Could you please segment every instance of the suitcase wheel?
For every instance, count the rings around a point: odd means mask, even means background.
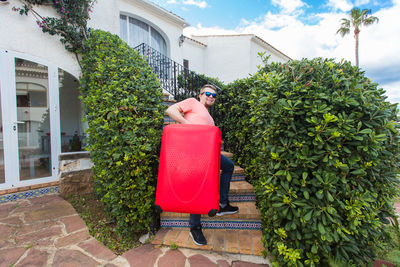
[[[159,205],[155,205],[156,212],[158,213],[162,213],[162,209]]]
[[[218,211],[217,209],[213,209],[209,211],[208,216],[210,217],[214,217]]]

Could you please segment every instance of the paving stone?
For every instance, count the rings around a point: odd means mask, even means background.
[[[13,243],[9,240],[1,240],[0,238],[0,248],[4,248],[15,247],[15,244]]]
[[[45,204],[47,205],[51,203],[62,201],[64,200],[63,198],[58,195],[54,194],[52,195],[46,195],[38,197],[34,197],[29,199],[30,202],[35,205],[41,205]]]
[[[67,216],[69,215],[76,214],[75,210],[73,208],[68,202],[64,201],[56,201],[58,202],[48,204],[37,210],[30,212],[26,213],[25,218],[25,222],[29,223],[46,220],[55,220],[61,217]]]
[[[10,226],[4,225],[0,225],[0,240],[5,240],[9,239],[13,232],[14,232],[14,228]]]
[[[90,240],[79,244],[79,248],[80,247],[95,257],[99,259],[110,261],[116,258],[118,256],[113,253],[113,252],[98,241],[94,238]]]
[[[6,218],[16,207],[17,209],[17,203],[3,203],[1,204],[0,205],[0,218]]]
[[[239,261],[232,263],[232,267],[269,267],[269,265],[267,264],[259,264],[247,262]]]
[[[49,255],[50,254],[44,251],[41,251],[37,249],[30,249],[27,255],[22,261],[15,265],[15,267],[41,266],[45,266],[47,263],[47,262]]]
[[[90,235],[87,228],[84,230],[79,232],[73,233],[69,235],[58,238],[55,243],[56,247],[59,248],[75,244],[77,244],[90,238]]]
[[[79,251],[75,250],[60,249],[56,251],[53,261],[52,266],[79,267],[83,266],[88,267],[93,267],[101,265],[99,263],[88,256]]]
[[[54,221],[43,221],[41,222],[29,224],[24,224],[22,227],[17,230],[17,234],[19,235],[23,235],[34,232],[44,229],[53,227],[58,225],[58,223]]]
[[[181,251],[177,250],[169,250],[159,259],[158,263],[158,267],[183,267],[185,266],[186,258]]]
[[[13,217],[9,217],[2,219],[0,219],[0,223],[12,225],[22,225],[23,223],[21,219],[17,216],[11,216]]]
[[[133,249],[130,250],[124,253],[122,256],[124,258],[128,261],[131,267],[153,267],[157,259],[161,253],[161,251],[159,248],[155,248],[150,244],[146,244],[146,245]]]
[[[230,264],[225,260],[217,260],[217,264],[221,267],[230,267]]]
[[[218,267],[218,265],[203,255],[197,254],[188,258],[189,264],[190,262],[190,267]]]
[[[61,221],[62,222],[63,222],[66,228],[67,233],[69,233],[82,229],[86,228],[86,225],[82,218],[79,217],[79,215],[74,215],[74,216],[62,218]]]
[[[23,255],[26,250],[25,248],[9,248],[7,249],[1,249],[0,252],[0,266],[10,266],[15,263],[16,263],[19,258]]]
[[[56,227],[46,228],[38,231],[23,235],[17,235],[16,240],[17,243],[20,244],[26,243],[30,243],[34,244],[43,239],[56,237],[61,235],[62,233],[61,227],[57,226]]]

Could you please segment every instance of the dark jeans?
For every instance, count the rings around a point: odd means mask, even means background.
[[[230,187],[230,183],[231,179],[234,169],[234,165],[231,159],[228,158],[222,155],[221,156],[220,166],[222,171],[222,172],[220,176],[220,203],[223,204],[227,204],[228,202],[228,195]],[[190,227],[196,226],[201,224],[201,215],[199,214],[190,214]]]

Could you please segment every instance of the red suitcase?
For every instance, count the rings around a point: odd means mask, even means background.
[[[217,126],[186,124],[175,124],[164,127],[162,139],[155,204],[160,211],[164,211],[197,214],[207,214],[213,217],[217,212],[219,207],[220,161],[221,132]]]

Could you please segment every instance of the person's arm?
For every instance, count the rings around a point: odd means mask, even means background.
[[[182,124],[190,124],[190,122],[186,120],[182,114],[183,111],[182,110],[179,106],[178,104],[173,104],[166,110],[166,114],[172,119]]]

